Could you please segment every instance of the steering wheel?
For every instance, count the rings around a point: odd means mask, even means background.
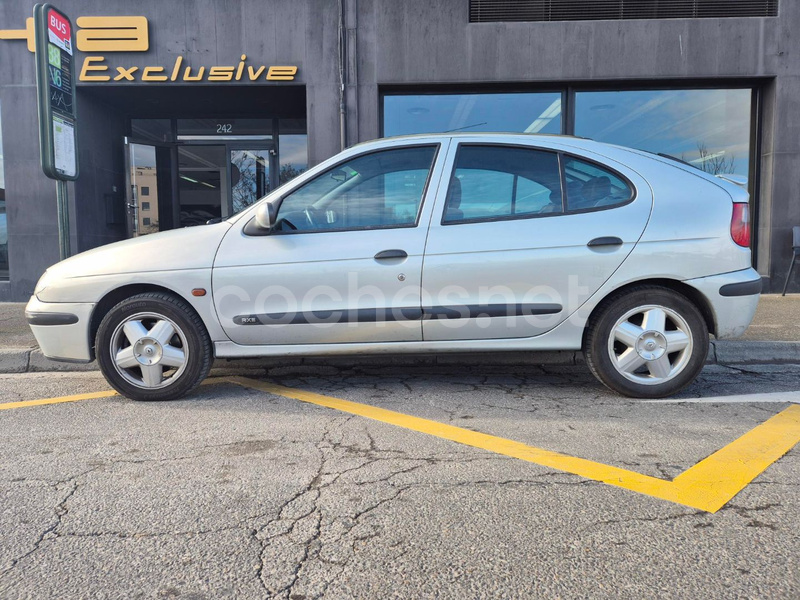
[[[297,230],[297,227],[288,220],[284,218],[280,220],[280,222],[281,226],[285,226],[290,230]]]

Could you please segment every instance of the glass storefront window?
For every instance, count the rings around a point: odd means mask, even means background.
[[[387,137],[418,133],[463,132],[498,132],[561,133],[561,92],[533,92],[526,93],[429,94],[386,94],[383,99],[383,135]]]
[[[279,137],[280,153],[280,160],[279,183],[283,184],[303,173],[308,167],[307,135],[303,134],[281,134]]]
[[[669,155],[685,161],[711,174],[735,174],[749,177],[751,149],[751,103],[752,91],[748,89],[699,89],[691,90],[589,91],[576,93],[575,112],[575,134],[597,140]]]
[[[2,118],[0,115],[0,280],[9,280],[8,243],[8,235],[6,211],[5,190],[3,149],[2,138]]]
[[[306,119],[280,119],[279,124],[279,185],[283,184],[304,172],[308,167],[308,147],[307,124]]]

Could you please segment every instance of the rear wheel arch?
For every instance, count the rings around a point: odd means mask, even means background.
[[[679,280],[663,278],[655,278],[631,282],[616,289],[600,301],[593,309],[586,321],[583,334],[583,344],[584,348],[589,325],[595,315],[604,309],[607,304],[636,288],[644,286],[665,288],[680,294],[685,297],[699,310],[707,326],[709,333],[716,334],[716,324],[714,312],[708,299],[698,290]]]
[[[197,313],[189,301],[180,294],[166,287],[153,284],[130,284],[109,291],[96,305],[92,313],[89,333],[89,338],[90,354],[92,359],[96,359],[95,348],[95,340],[101,322],[111,309],[121,302],[133,296],[144,293],[153,292],[165,293],[180,299],[186,303],[190,309]],[[200,320],[207,329],[203,320],[198,313]]]

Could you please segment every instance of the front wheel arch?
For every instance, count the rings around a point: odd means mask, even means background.
[[[197,315],[205,327],[203,320],[188,300],[178,293],[166,287],[153,284],[131,284],[116,288],[106,293],[96,305],[92,313],[89,331],[89,340],[90,356],[92,360],[96,359],[95,339],[101,322],[111,309],[122,301],[139,294],[152,292],[163,293],[176,297],[186,303]]]

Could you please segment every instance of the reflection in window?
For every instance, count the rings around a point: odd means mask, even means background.
[[[4,170],[2,135],[2,120],[0,116],[0,280],[9,280],[8,245],[8,235],[6,211],[5,191]]]
[[[712,174],[737,174],[747,177],[749,173],[750,149],[751,89],[710,89],[704,90],[598,91],[576,93],[575,134],[599,141],[612,143],[676,157]]]
[[[464,146],[459,150],[454,176],[450,181],[443,223],[452,223],[471,220],[487,220],[521,218],[562,212],[561,180],[558,157],[556,153],[518,148],[507,148],[492,146]]]
[[[277,229],[284,230],[320,231],[411,226],[415,224],[427,180],[436,151],[434,145],[381,151],[359,156],[319,175],[286,197],[279,208]]]
[[[231,167],[231,187],[233,212],[236,213],[253,204],[270,191],[269,180],[269,149],[257,149],[255,150],[234,150],[230,151]]]
[[[279,183],[282,184],[291,180],[304,172],[308,167],[307,135],[285,135],[281,134],[279,142],[280,146],[280,160]]]
[[[517,132],[557,134],[561,132],[561,93],[501,93],[453,94],[385,95],[383,101],[383,136],[392,136],[418,133],[463,132]]]

